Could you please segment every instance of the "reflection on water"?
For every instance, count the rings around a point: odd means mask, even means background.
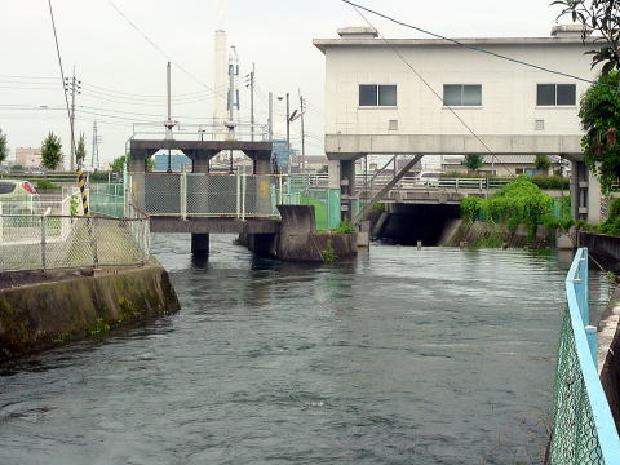
[[[558,331],[563,304],[563,279],[571,260],[512,251],[469,251],[376,246],[355,261],[328,266],[310,266],[255,259],[228,236],[213,236],[210,263],[191,262],[188,237],[156,235],[153,242],[159,258],[169,270],[183,307],[182,313],[150,323],[147,327],[122,330],[103,342],[88,341],[23,361],[19,366],[6,369],[0,383],[0,461],[3,465],[154,464],[478,464],[538,463],[546,435]],[[591,294],[600,305],[610,291],[601,275],[593,272]]]

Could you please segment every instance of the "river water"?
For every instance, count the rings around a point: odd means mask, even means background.
[[[353,263],[311,267],[256,260],[228,236],[212,236],[210,264],[191,263],[188,236],[154,236],[154,250],[169,271],[182,305],[182,312],[139,328],[122,330],[103,341],[90,341],[35,356],[0,371],[0,465],[341,464],[491,464],[540,463],[548,427],[556,349],[564,298],[563,281],[569,263],[554,257],[543,257],[520,251],[464,251],[448,249],[415,250],[411,248],[377,245]],[[593,271],[591,294],[600,309],[609,289],[602,275]]]

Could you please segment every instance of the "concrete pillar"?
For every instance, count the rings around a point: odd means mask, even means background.
[[[605,220],[602,216],[602,187],[597,177],[592,172],[588,170],[588,188],[587,205],[588,209],[587,220],[589,223],[598,224]]]
[[[340,160],[328,160],[328,187],[331,189],[340,189]]]
[[[589,175],[587,167],[583,161],[572,161],[571,164],[572,169],[571,178],[571,198],[573,218],[578,221],[587,221],[589,217],[588,209],[589,205]],[[600,214],[600,204],[599,206],[599,216]]]
[[[341,221],[352,221],[352,198],[354,197],[355,189],[355,160],[340,160],[340,177],[341,199]]]
[[[207,257],[209,256],[209,234],[191,234],[191,251],[192,255]]]
[[[205,173],[203,174],[209,173],[209,159],[207,158],[195,158],[197,159],[192,159],[192,172],[195,173]]]
[[[257,159],[253,161],[253,174],[258,175],[267,175],[272,174],[271,163],[270,159]]]

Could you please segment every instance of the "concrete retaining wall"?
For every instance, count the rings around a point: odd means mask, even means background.
[[[61,344],[90,335],[99,335],[121,325],[178,311],[180,307],[167,273],[156,261],[142,268],[112,270],[89,276],[72,275],[66,271],[64,278],[53,282],[45,281],[0,289],[0,361],[38,350]]]
[[[245,232],[240,235],[240,242],[258,255],[271,256],[282,261],[324,263],[323,253],[329,250],[328,254],[336,259],[346,259],[356,256],[358,252],[357,243],[357,234],[339,234],[331,232],[316,232],[315,221],[314,205],[278,205],[282,220],[279,232],[274,234],[256,234]]]
[[[620,324],[620,287],[618,287],[606,311],[602,316],[598,329],[599,355],[598,353],[600,379],[613,415],[618,429],[620,430]]]
[[[587,247],[591,256],[601,263],[605,269],[616,272],[620,271],[620,237],[611,236],[580,231],[579,236],[579,247]]]

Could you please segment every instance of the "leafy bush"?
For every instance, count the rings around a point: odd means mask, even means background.
[[[483,199],[474,196],[470,196],[463,199],[460,206],[461,210],[461,217],[467,221],[472,222],[480,219],[483,212],[483,207],[484,203]]]
[[[608,212],[609,218],[611,218],[620,217],[620,199],[615,199],[611,204],[609,208],[609,214]]]
[[[35,187],[38,191],[49,190],[60,188],[60,186],[46,179],[42,179],[35,182]]]
[[[515,229],[520,223],[527,226],[532,235],[538,225],[543,224],[552,216],[553,199],[545,193],[526,176],[521,176],[487,199],[469,197],[463,200],[461,204],[462,215],[466,220],[473,221],[482,217],[487,221],[509,225],[510,229]]]
[[[620,85],[620,70],[614,70],[600,76],[595,84],[588,89],[582,98],[579,115],[587,132],[582,141],[582,147],[584,152],[586,164],[599,178],[604,193],[609,192],[620,176],[620,144],[617,139],[617,133],[620,128],[620,93],[617,89]]]
[[[371,206],[371,211],[379,213],[381,213],[385,212],[385,204],[377,202],[373,202]]]
[[[96,171],[94,172],[89,174],[89,181],[94,182],[100,181],[104,181],[107,182],[110,178],[110,171]],[[114,176],[111,177],[114,178]]]
[[[570,190],[570,179],[559,176],[552,176],[548,177],[542,176],[536,176],[529,179],[542,190]]]
[[[347,221],[342,221],[339,225],[334,231],[335,232],[339,234],[351,234],[355,232],[355,228],[351,222]]]
[[[620,199],[615,199],[611,204],[609,208],[609,213],[608,218],[605,222],[601,224],[599,229],[601,233],[616,236],[620,236]]]

